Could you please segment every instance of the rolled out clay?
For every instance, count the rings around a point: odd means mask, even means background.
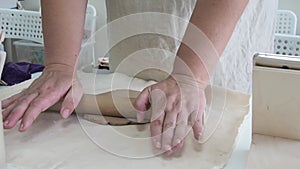
[[[121,126],[101,125],[89,122],[95,120],[97,121],[102,120],[99,114],[99,106],[102,113],[111,115],[118,118],[120,116],[119,112],[113,105],[112,98],[116,99],[118,107],[122,107],[123,102],[127,111],[122,110],[122,116],[135,117],[136,113],[132,113],[131,104],[134,99],[142,89],[150,84],[150,83],[136,79],[128,89],[126,77],[121,80],[125,83],[118,82],[116,87],[110,92],[111,87],[110,82],[113,75],[97,75],[97,77],[86,75],[86,77],[80,76],[83,82],[95,80],[94,89],[91,83],[83,84],[86,93],[76,111],[81,115],[85,116],[85,120],[74,115],[65,120],[55,111],[54,113],[48,110],[37,118],[29,130],[24,133],[19,133],[17,128],[4,131],[5,137],[7,153],[7,162],[13,164],[19,168],[41,168],[45,169],[56,168],[84,168],[95,169],[100,167],[105,168],[138,168],[141,166],[148,168],[167,168],[177,169],[186,167],[193,168],[221,169],[226,166],[237,143],[239,138],[240,127],[249,113],[249,96],[244,94],[239,93],[216,87],[208,88],[207,93],[208,106],[213,114],[224,113],[216,130],[207,142],[200,144],[193,139],[193,133],[190,131],[185,140],[185,145],[183,150],[176,153],[172,158],[177,158],[181,160],[167,160],[156,153],[152,148],[150,133],[149,124],[139,125],[127,125]],[[2,92],[7,94],[0,96],[7,97],[25,88],[25,85]],[[209,135],[211,131],[207,124],[204,130],[204,136]],[[128,122],[121,121],[123,124]],[[226,93],[226,99],[223,98]],[[119,161],[115,164],[113,161]],[[88,91],[85,89],[93,89]]]
[[[153,149],[150,136],[149,124],[120,126],[99,125],[73,116],[65,120],[56,112],[52,113],[49,111],[40,115],[29,130],[24,133],[19,133],[17,128],[5,131],[5,136],[8,162],[19,168],[41,168],[45,169],[56,168],[66,168],[79,169],[84,168],[95,169],[100,167],[113,169],[122,168],[138,168],[142,167],[149,168],[180,169],[188,166],[192,169],[196,168],[219,169],[224,169],[238,141],[240,128],[249,112],[249,96],[239,93],[227,91],[227,96],[225,102],[224,115],[216,131],[208,142],[201,144],[197,143],[193,138],[192,132],[189,133],[186,139],[184,149],[172,156],[173,160],[157,155]],[[214,94],[212,97],[217,98],[211,107],[213,112],[221,111],[218,107],[223,104],[223,100],[217,99],[227,90],[214,88]]]

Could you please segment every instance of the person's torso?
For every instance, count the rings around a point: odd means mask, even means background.
[[[153,0],[149,1],[135,0],[106,0],[108,17],[109,29],[109,37],[111,49],[109,53],[111,70],[114,72],[121,72],[131,76],[136,76],[144,79],[161,80],[165,78],[167,74],[171,72],[175,56],[180,44],[180,41],[183,36],[195,5],[196,0]]]

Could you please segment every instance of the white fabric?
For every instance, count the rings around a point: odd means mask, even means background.
[[[249,0],[249,3],[245,11],[237,25],[235,30],[220,60],[222,66],[217,67],[215,73],[214,84],[225,86],[231,89],[240,91],[242,92],[251,93],[252,75],[252,63],[253,55],[258,52],[267,53],[272,53],[273,49],[276,15],[276,11],[278,4],[278,0]],[[225,76],[226,76],[224,83],[222,85],[220,79]]]
[[[272,52],[274,34],[275,18],[275,11],[277,8],[277,0],[250,0],[248,5],[243,15],[238,23],[234,33],[220,60],[220,63],[216,69],[212,84],[244,92],[251,92],[251,87],[252,56],[256,52]],[[167,72],[172,71],[172,64],[180,43],[172,38],[160,35],[150,34],[143,34],[124,38],[116,45],[112,48],[109,54],[112,70],[115,71],[120,63],[125,64],[126,61],[134,66],[146,63],[147,67],[152,67],[161,69]],[[149,12],[157,12],[177,16],[188,21],[193,11],[196,0],[173,0],[151,1],[129,0],[107,0],[108,23],[112,21],[117,22],[119,18],[133,14]],[[154,29],[163,29],[168,32],[174,37],[182,38],[186,28],[186,24],[179,24],[178,20],[174,18],[168,19],[161,19],[161,25],[154,25],[146,30],[157,31]],[[145,71],[138,76],[147,79],[153,79],[160,80],[163,76],[159,75],[162,71]],[[109,27],[109,37],[111,41],[116,41],[120,32],[124,31],[121,27],[113,28]],[[135,75],[135,71],[131,71],[130,66],[122,66],[116,71],[131,75]],[[142,24],[132,24],[132,29],[145,29]],[[143,17],[137,17],[139,22],[143,23]]]
[[[165,71],[167,73],[162,76],[162,71],[147,71],[137,77],[145,79],[163,80],[167,74],[171,72],[176,52],[181,42],[172,39],[177,37],[182,39],[190,17],[193,11],[195,0],[184,0],[186,1],[176,0],[148,1],[132,0],[108,0],[107,2],[108,22],[118,23],[118,26],[109,26],[109,37],[112,48],[110,52],[110,63],[112,70],[124,73],[128,75],[134,76],[137,71],[131,69],[138,66],[140,70],[149,68],[151,67]],[[129,29],[135,29],[134,34],[130,34],[122,39],[120,38],[119,31],[124,37]],[[177,17],[182,18],[186,23],[180,23]],[[115,41],[121,41],[117,45],[113,46]],[[166,33],[162,35],[157,34],[160,32]],[[133,28],[129,28],[127,27],[133,24]],[[124,19],[121,17],[127,17]],[[139,34],[140,31],[143,34]]]

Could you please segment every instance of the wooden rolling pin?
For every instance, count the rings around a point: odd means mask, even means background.
[[[127,90],[116,90],[114,91],[96,95],[83,95],[83,96],[78,106],[75,111],[78,114],[91,121],[96,120],[100,121],[103,119],[94,116],[102,116],[118,118],[136,119],[136,115],[137,111],[133,108],[133,103],[139,94],[139,91]],[[61,106],[62,101],[49,108],[49,110],[54,111],[59,111]],[[150,112],[146,112],[145,122],[150,122]]]

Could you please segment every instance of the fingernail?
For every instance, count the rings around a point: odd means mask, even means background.
[[[199,141],[201,138],[203,133],[201,131],[199,134],[198,132],[198,136],[197,140]]]
[[[137,119],[138,123],[142,123],[143,121],[143,116],[140,111],[137,115]]]
[[[19,130],[24,130],[24,124],[22,122],[19,128]]]
[[[175,146],[181,143],[181,140],[180,139],[176,139],[175,144]]]
[[[65,109],[62,114],[62,116],[64,119],[68,118],[68,117],[70,114],[70,110],[69,109]]]
[[[156,142],[155,145],[155,146],[157,149],[161,149],[161,143],[160,142]]]
[[[172,151],[170,150],[172,149],[170,145],[165,145],[163,150],[166,152],[168,151]]]
[[[3,124],[5,125],[3,126],[7,126],[9,122],[7,119]]]
[[[160,149],[161,149],[161,143],[155,139],[152,139],[153,144],[155,148]]]

